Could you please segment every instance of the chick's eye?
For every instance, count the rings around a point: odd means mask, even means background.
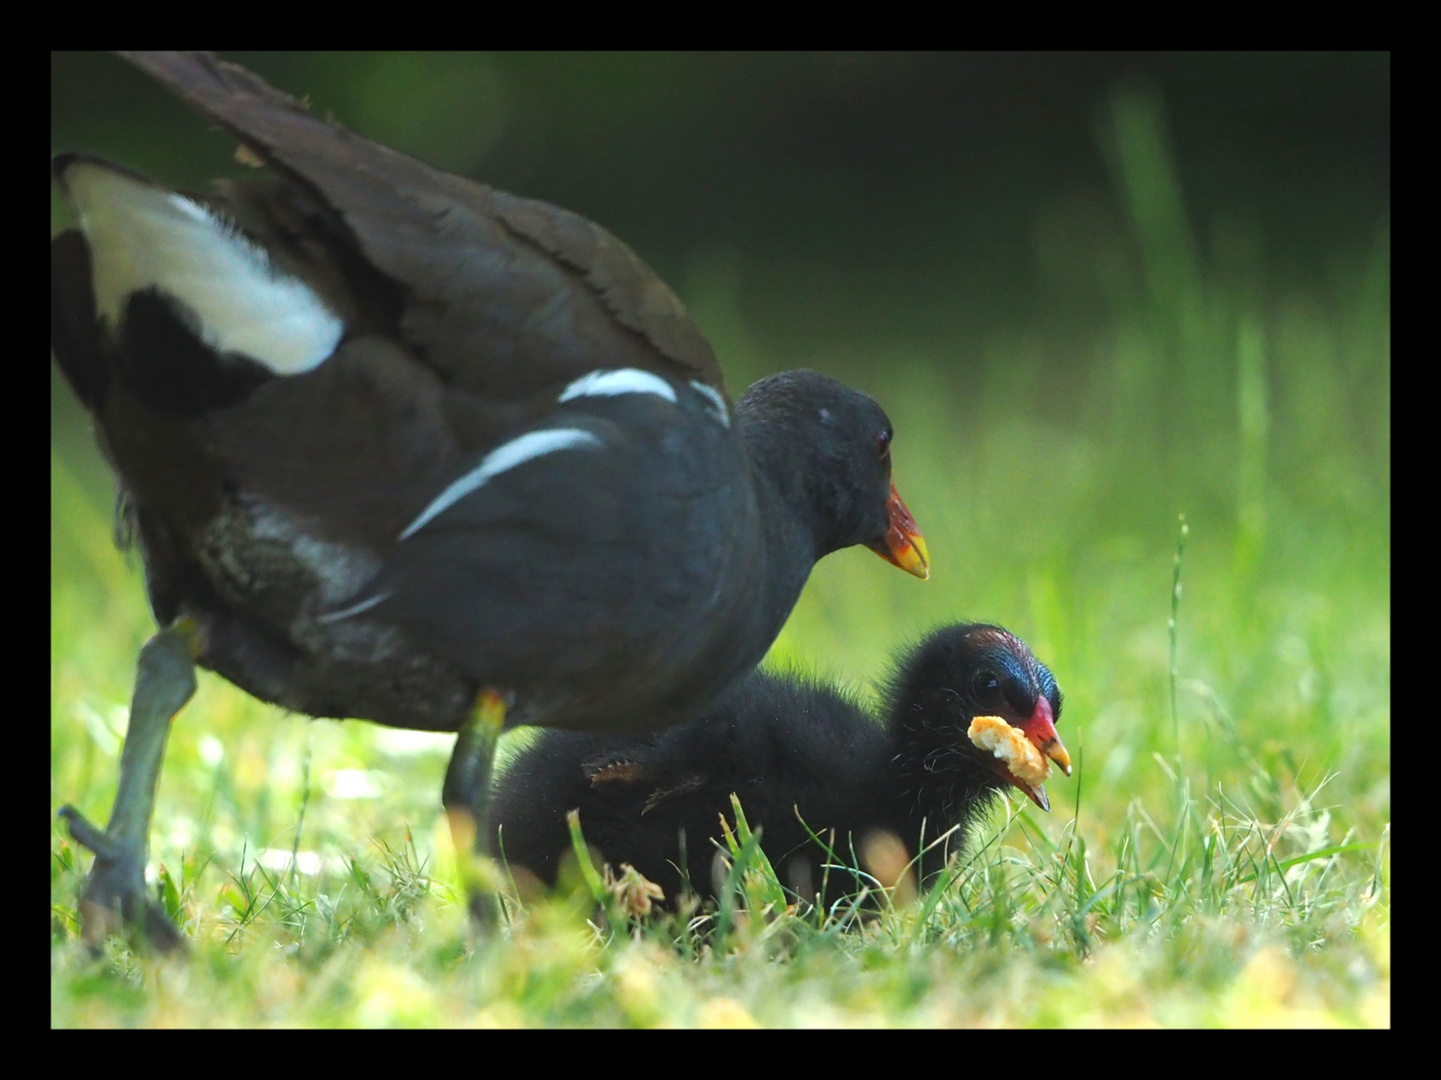
[[[972,689],[978,704],[992,706],[1000,703],[1000,686],[998,678],[992,671],[980,671],[972,679]]]
[[[883,431],[876,436],[874,440],[878,458],[883,460],[889,455],[892,433],[888,431]]]

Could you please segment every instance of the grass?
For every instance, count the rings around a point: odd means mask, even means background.
[[[1053,668],[1067,696],[1060,728],[1078,763],[1075,778],[1051,783],[1053,814],[1012,804],[973,839],[967,858],[915,902],[794,911],[737,820],[731,857],[737,892],[721,910],[637,921],[613,904],[597,919],[590,885],[520,909],[493,940],[469,938],[438,799],[450,738],[285,717],[208,675],[172,732],[151,841],[162,900],[192,938],[187,962],[156,962],[115,943],[97,960],[78,944],[75,899],[87,860],[52,826],[52,1023],[58,1026],[431,1025],[505,1026],[1158,1025],[1390,1025],[1389,233],[1383,221],[1370,252],[1341,252],[1302,283],[1270,277],[1259,233],[1227,219],[1191,227],[1154,100],[1121,94],[1101,128],[1125,217],[1075,246],[1072,218],[1048,214],[1036,247],[1059,301],[980,342],[905,313],[944,307],[945,276],[931,275],[933,294],[896,296],[871,337],[839,339],[806,322],[794,267],[699,258],[681,288],[739,385],[758,372],[806,364],[873,391],[896,421],[897,481],[929,541],[936,573],[924,586],[856,550],[823,561],[768,662],[817,668],[865,687],[898,644],[943,621],[983,617],[1013,628]],[[110,544],[110,483],[59,384],[52,407],[52,810],[70,800],[96,820],[108,814],[135,655],[150,630],[138,573]],[[792,298],[796,319],[783,323],[750,314],[749,296]],[[1178,551],[1178,514],[1190,529]]]

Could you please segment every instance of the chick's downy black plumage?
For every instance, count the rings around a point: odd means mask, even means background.
[[[629,863],[675,899],[685,879],[700,894],[716,894],[711,868],[720,815],[732,818],[730,795],[734,792],[783,883],[808,901],[822,888],[824,852],[807,834],[834,835],[834,851],[848,863],[877,830],[899,839],[909,860],[928,847],[920,867],[922,879],[937,871],[1000,791],[1012,785],[1049,810],[1044,789],[1015,778],[1000,760],[972,743],[966,732],[976,716],[1001,716],[1069,774],[1069,759],[1055,730],[1063,698],[1052,674],[1021,640],[998,626],[966,623],[936,630],[901,658],[885,688],[882,714],[875,717],[846,693],[820,680],[755,672],[711,708],[679,725],[646,737],[611,738],[549,730],[520,752],[496,783],[494,809],[506,860],[551,884],[571,847],[565,813],[578,808],[583,834],[611,865]],[[850,878],[832,873],[827,899],[855,887]]]

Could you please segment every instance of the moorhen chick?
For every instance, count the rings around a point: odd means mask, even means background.
[[[54,178],[80,220],[52,241],[52,348],[121,482],[124,531],[139,545],[158,633],[141,652],[113,819],[104,833],[66,806],[72,834],[97,855],[80,904],[91,941],[123,919],[143,921],[161,946],[177,940],[143,892],[147,837],[168,722],[193,693],[196,662],[259,698],[299,713],[460,734],[442,791],[478,917],[484,918],[483,851],[492,754],[501,728],[529,723],[616,734],[668,725],[696,712],[757,664],[785,622],[816,559],[858,543],[925,577],[926,551],[890,479],[892,424],[872,399],[816,372],[792,371],[761,380],[732,404],[712,351],[674,294],[621,242],[584,217],[447,174],[316,117],[250,72],[205,54],[131,54],[127,58],[233,135],[268,172],[200,195],[181,195],[109,162],[69,153],[54,159]]]
[[[885,688],[883,710],[878,718],[840,689],[819,680],[756,672],[692,719],[652,734],[621,738],[567,731],[541,731],[497,777],[492,809],[505,861],[551,885],[571,848],[566,813],[576,808],[585,839],[613,866],[628,863],[675,901],[687,879],[695,890],[715,897],[724,885],[710,873],[722,816],[733,818],[730,794],[735,793],[778,876],[803,901],[814,901],[824,879],[825,851],[809,836],[834,834],[833,849],[846,862],[879,830],[900,840],[910,861],[926,850],[917,868],[922,881],[943,867],[948,853],[960,850],[970,826],[1004,788],[1016,786],[1045,811],[1050,806],[1043,786],[1022,780],[996,755],[973,744],[967,733],[976,716],[1002,717],[1069,776],[1070,759],[1055,729],[1063,698],[1052,674],[1019,638],[992,624],[957,624],[934,631],[901,658]],[[830,902],[839,888],[854,892],[854,883],[832,872]]]

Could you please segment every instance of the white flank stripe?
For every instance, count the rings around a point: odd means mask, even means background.
[[[677,401],[676,392],[669,382],[655,374],[637,369],[597,370],[572,382],[557,399],[561,403],[583,396],[611,396],[634,393],[646,393],[662,397],[672,403]]]
[[[364,612],[377,605],[389,596],[388,592],[374,596],[343,609],[318,616],[316,621],[322,623],[336,622]]]
[[[131,294],[151,287],[187,305],[199,320],[199,332],[211,349],[247,355],[279,375],[294,375],[315,368],[335,350],[345,326],[308,285],[273,265],[266,251],[251,242],[227,220],[194,201],[98,163],[79,161],[64,171],[64,188],[76,207],[92,253],[93,281],[98,313],[116,329]]]
[[[708,399],[713,405],[713,412],[724,427],[729,428],[730,422],[728,411],[723,395],[713,387],[698,381],[693,380],[688,384],[696,391]]]
[[[566,428],[535,431],[524,434],[498,447],[487,455],[476,468],[450,484],[399,536],[403,541],[459,500],[478,489],[493,477],[543,455],[582,445],[601,445],[601,440],[586,430]]]

